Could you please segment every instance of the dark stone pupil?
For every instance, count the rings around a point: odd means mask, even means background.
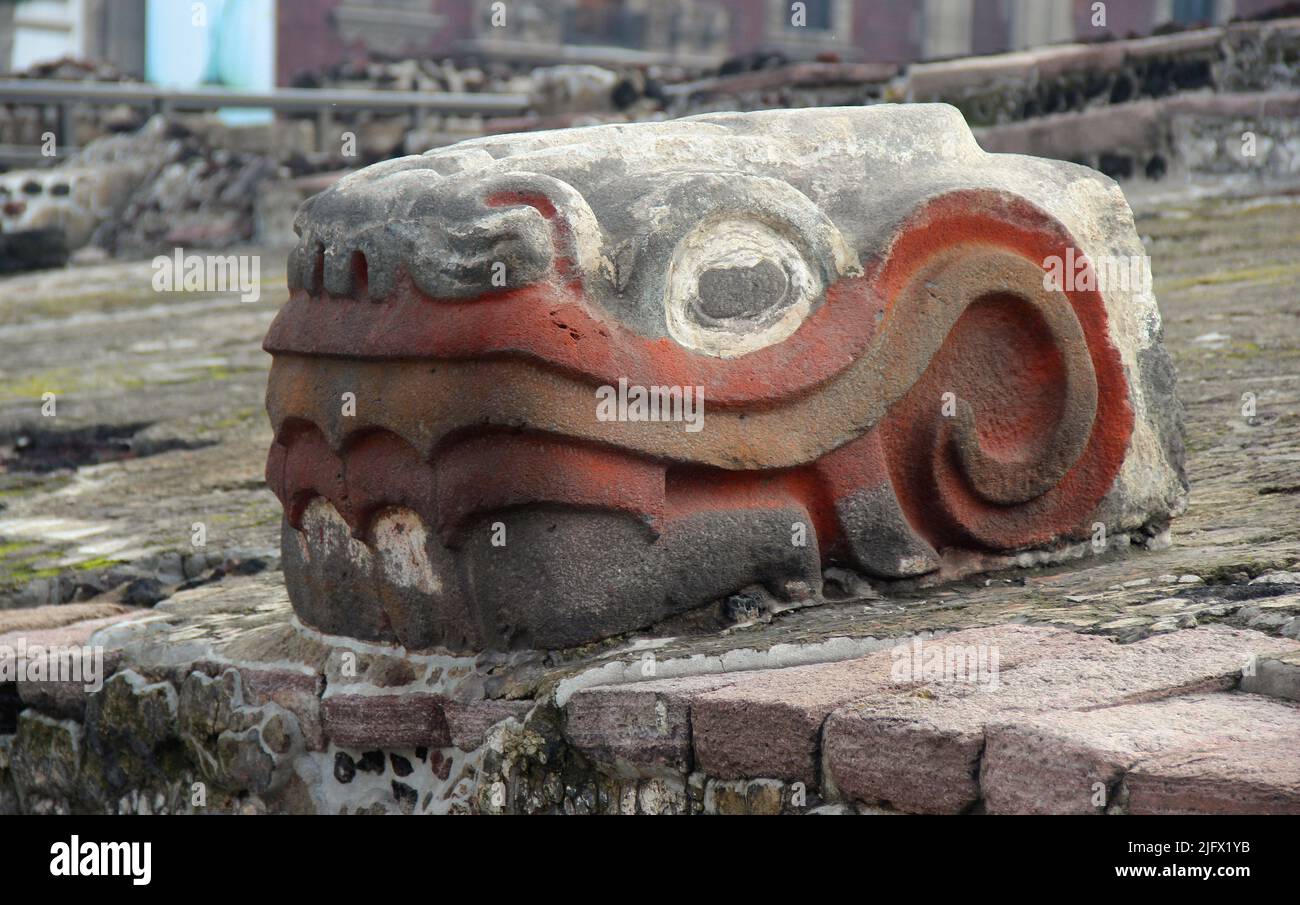
[[[753,266],[707,270],[698,277],[698,310],[708,318],[720,320],[752,317],[778,306],[783,301],[788,290],[788,280],[783,269],[769,261],[763,261]]]

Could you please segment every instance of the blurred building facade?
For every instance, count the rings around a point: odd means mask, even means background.
[[[727,58],[759,52],[777,52],[793,60],[832,54],[846,61],[906,62],[1006,51],[1059,42],[1145,35],[1169,23],[1183,26],[1220,23],[1236,17],[1252,17],[1286,5],[1284,0],[859,0],[274,0],[275,79],[284,86],[300,75],[376,55],[387,57],[470,54],[484,59],[536,63],[574,62],[716,66]],[[105,61],[131,76],[145,75],[147,0],[0,0],[0,71],[18,71],[36,63],[65,56]]]
[[[0,0],[0,72],[22,71],[36,64],[66,57],[107,61],[136,74],[143,74],[145,41],[145,2],[140,0]]]

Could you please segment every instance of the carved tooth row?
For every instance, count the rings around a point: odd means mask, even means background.
[[[373,575],[377,581],[401,588],[407,588],[430,595],[439,595],[444,589],[444,577],[428,556],[428,530],[419,515],[408,509],[394,507],[381,513],[373,521],[367,542],[353,537],[347,523],[329,501],[319,497],[308,504],[303,517],[303,530],[297,532],[297,540],[305,562],[328,558],[341,551],[361,574]]]
[[[302,289],[312,296],[320,295],[322,290],[336,297],[364,297],[376,299],[386,298],[395,286],[397,273],[404,256],[366,233],[342,243],[326,243],[309,232],[291,252],[288,267],[288,283],[291,290]],[[390,245],[397,243],[392,237],[384,237]]]
[[[537,282],[545,276],[554,262],[550,227],[540,213],[530,207],[515,207],[492,212],[417,243],[407,234],[415,228],[410,225],[388,225],[328,243],[310,229],[291,253],[288,271],[289,289],[304,289],[309,295],[318,296],[322,290],[335,297],[383,300],[394,290],[399,269],[405,268],[421,290],[434,297],[470,298],[495,289],[517,288]],[[495,284],[497,266],[503,267],[501,282]]]

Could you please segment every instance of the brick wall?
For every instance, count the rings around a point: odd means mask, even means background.
[[[853,43],[863,50],[865,60],[869,62],[906,62],[915,59],[919,53],[916,23],[919,12],[919,4],[900,3],[889,0],[856,0],[854,11],[854,26]]]
[[[345,0],[278,0],[277,83],[287,86],[298,73],[335,65],[352,58],[364,59],[367,50],[358,42],[349,43],[340,35],[334,13]],[[921,58],[922,0],[832,0],[852,4],[852,34],[834,37],[859,49],[864,61],[906,63]],[[1093,0],[1072,0],[1073,29],[1077,40],[1097,39],[1108,33],[1116,37],[1149,34],[1173,6],[1168,0],[1107,0],[1105,29],[1091,25]],[[722,6],[730,20],[730,53],[740,55],[779,43],[781,36],[769,34],[773,3],[788,7],[784,0],[701,0]],[[425,46],[410,46],[405,51],[416,54],[441,55],[452,51],[460,41],[477,33],[479,4],[476,0],[428,0],[431,10],[445,19],[437,34],[423,40]],[[1010,23],[1007,0],[971,0],[971,54],[1001,53],[1010,47]],[[1286,0],[1236,0],[1221,7],[1221,13],[1249,17],[1282,5]]]

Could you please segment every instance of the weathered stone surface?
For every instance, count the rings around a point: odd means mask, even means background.
[[[321,703],[321,718],[324,733],[336,745],[355,748],[372,747],[405,749],[420,746],[442,747],[453,743],[444,712],[445,698],[439,695],[409,691],[395,694],[326,694]]]
[[[661,672],[681,665],[720,672],[861,655],[874,640],[1016,621],[1073,628],[1125,641],[1215,623],[1243,626],[1261,614],[1300,615],[1300,596],[1251,582],[1257,575],[1300,571],[1300,510],[1295,506],[1300,424],[1292,415],[1300,404],[1300,321],[1290,313],[1300,287],[1300,267],[1292,265],[1295,199],[1250,187],[1244,196],[1194,197],[1169,184],[1156,202],[1131,192],[1152,260],[1168,345],[1178,365],[1180,394],[1187,409],[1188,475],[1197,492],[1188,513],[1175,522],[1169,546],[1138,556],[1087,556],[1089,545],[1062,557],[1067,565],[1037,570],[1042,558],[1003,557],[1004,573],[938,588],[921,587],[874,601],[842,602],[796,610],[720,634],[684,634],[655,641]],[[3,475],[0,548],[31,539],[35,546],[18,554],[0,552],[0,572],[36,552],[35,569],[101,555],[54,534],[25,534],[22,524],[59,520],[58,529],[93,523],[128,561],[163,546],[188,552],[195,513],[221,530],[209,539],[222,549],[271,550],[279,531],[278,504],[261,483],[259,459],[273,438],[260,410],[268,360],[248,337],[263,332],[281,296],[277,259],[263,256],[264,303],[250,306],[232,298],[160,304],[149,288],[149,261],[121,261],[4,280],[1,290],[0,415],[6,437],[38,422],[37,402],[24,388],[64,380],[58,423],[81,428],[136,420],[149,411],[152,438],[192,438],[196,429],[210,446],[101,464],[71,495],[66,472]],[[150,674],[185,678],[186,664],[247,651],[263,662],[289,658],[319,672],[335,639],[295,629],[280,574],[270,571],[250,577],[236,573],[163,602],[143,626],[121,628]],[[600,669],[602,683],[639,673],[640,650],[614,641],[523,669],[498,668],[491,680],[527,695]],[[532,759],[500,811],[555,808],[542,792],[561,746],[540,749],[552,759],[545,769]],[[617,796],[582,770],[564,774],[560,797],[567,812],[603,812]],[[456,788],[469,757],[433,750],[423,762],[409,751],[417,776],[445,777],[426,788],[437,799]],[[241,790],[224,804],[212,782],[207,810],[284,811],[285,800]],[[124,791],[114,811],[178,810],[151,789]],[[375,791],[354,781],[315,806],[333,814]],[[187,807],[191,793],[184,762],[172,762],[168,773]],[[706,779],[696,773],[687,791],[702,803]],[[333,752],[321,752],[323,783],[333,774]],[[1110,531],[1112,550],[1130,546],[1130,537]],[[1241,410],[1246,392],[1257,398],[1255,415]],[[380,791],[392,805],[391,770]],[[210,380],[215,361],[230,372]],[[316,760],[303,754],[304,772]]]
[[[1294,123],[1300,108],[1300,92],[1262,92],[1236,95],[1186,94],[1028,120],[979,130],[980,145],[993,152],[1031,154],[1085,161],[1117,179],[1187,177],[1248,173],[1271,179],[1288,176],[1295,171],[1295,155],[1300,146],[1300,132]],[[1234,141],[1240,145],[1240,125],[1253,125],[1270,136],[1261,154],[1249,156],[1234,152]]]
[[[1134,39],[1081,44],[1056,44],[1008,53],[921,63],[908,67],[905,85],[909,101],[944,101],[958,106],[973,125],[1058,119],[1051,114],[1093,112],[1138,105],[1149,99],[1175,96],[1196,99],[1237,92],[1274,92],[1297,87],[1298,79],[1285,61],[1294,58],[1300,33],[1294,18],[1273,22],[1236,22],[1226,26]]]
[[[690,703],[695,696],[738,680],[736,673],[719,676],[708,675],[640,682],[617,686],[601,686],[583,690],[574,695],[565,708],[565,736],[584,755],[614,771],[633,774],[663,770],[688,773],[692,770]]]
[[[128,669],[113,676],[105,685],[103,693],[96,695],[87,715],[87,723],[92,732],[103,739],[123,748],[137,747],[143,751],[154,748],[175,735],[178,712],[178,698],[175,688],[164,682],[152,683],[135,671]]]
[[[1006,721],[1016,714],[1045,710],[1084,709],[1154,700],[1181,694],[1234,688],[1251,657],[1294,648],[1291,643],[1231,629],[1205,628],[1152,637],[1129,645],[1085,646],[1066,654],[1030,663],[1002,675],[997,691],[973,690],[967,685],[935,684],[914,695],[881,694],[837,711],[828,718],[824,729],[823,758],[835,785],[848,797],[869,803],[884,801],[900,809],[925,813],[956,813],[972,807],[980,800],[979,765],[988,723]]]
[[[510,701],[485,700],[469,703],[447,701],[443,706],[443,713],[447,724],[450,743],[463,751],[473,751],[482,745],[489,730],[495,725],[505,720],[522,718],[535,704],[531,701]]]
[[[771,779],[728,781],[711,780],[707,783],[704,800],[704,813],[727,816],[736,815],[773,816],[781,813],[789,791],[783,782]]]
[[[1173,779],[1172,764],[1213,763],[1201,775],[1224,783],[1220,793],[1227,793],[1232,785],[1249,785],[1244,776],[1259,769],[1260,761],[1241,754],[1243,745],[1270,739],[1258,750],[1275,758],[1279,767],[1294,762],[1300,735],[1300,708],[1254,695],[1235,693],[1216,693],[1090,710],[1065,710],[1016,716],[1009,721],[987,725],[980,771],[980,787],[986,810],[991,813],[1024,814],[1044,813],[1071,814],[1104,813],[1114,805],[1121,781],[1131,793],[1130,775],[1143,776],[1153,783],[1155,774]],[[1188,787],[1159,805],[1175,811],[1183,803],[1190,809],[1201,792]],[[1250,765],[1229,772],[1221,769],[1222,762],[1240,757]],[[1292,785],[1290,807],[1300,809],[1299,787]],[[1284,769],[1258,778],[1271,783],[1288,773]],[[1271,791],[1283,799],[1287,791],[1284,785]],[[1138,809],[1156,806],[1140,799]],[[1201,807],[1211,813],[1216,807]]]
[[[1293,701],[1300,701],[1300,650],[1273,656],[1262,657],[1255,663],[1255,668],[1244,675],[1242,681],[1242,690],[1249,692],[1277,697]]]
[[[303,734],[309,750],[323,750],[325,741],[320,715],[320,699],[324,686],[321,676],[301,668],[240,666],[239,670],[242,680],[243,694],[247,703],[257,706],[273,702],[295,715]]]
[[[0,736],[0,816],[12,816],[22,813],[22,807],[17,795],[13,782],[11,763],[11,757],[15,736],[10,734]]]
[[[832,711],[852,701],[885,691],[900,692],[925,688],[924,666],[927,649],[970,656],[975,667],[983,647],[991,657],[992,676],[971,675],[971,682],[995,681],[997,673],[1037,658],[1056,656],[1084,647],[1108,644],[1104,639],[1084,637],[1058,630],[1010,625],[964,631],[910,643],[845,662],[736,674],[720,689],[699,694],[690,701],[690,723],[698,768],[716,778],[771,777],[813,785],[818,781],[818,757],[822,724]],[[990,669],[990,659],[984,659],[985,670]]]
[[[1139,762],[1124,778],[1129,814],[1300,814],[1300,759],[1295,755],[1300,746],[1300,736],[1293,723],[1288,733],[1243,739],[1239,743],[1206,751],[1180,752]]]
[[[125,610],[118,613],[51,628],[9,632],[0,636],[0,648],[17,649],[20,644],[30,654],[37,648],[63,658],[71,665],[82,670],[82,681],[48,681],[21,681],[17,683],[18,696],[23,703],[52,716],[80,720],[85,712],[88,690],[97,690],[114,671],[120,658],[115,651],[95,651],[92,639],[96,631],[134,617],[137,611]]]
[[[941,105],[888,106],[712,115],[671,122],[489,137],[381,164],[347,176],[303,205],[289,268],[290,293],[264,343],[274,358],[266,402],[276,434],[265,474],[285,510],[282,553],[291,598],[302,621],[327,632],[418,649],[564,648],[647,626],[732,595],[772,596],[776,610],[815,599],[830,558],[880,580],[947,578],[993,567],[991,556],[1088,540],[1100,521],[1109,532],[1160,531],[1185,503],[1179,409],[1154,297],[1143,279],[1097,285],[1093,275],[1049,289],[1050,260],[1138,261],[1144,251],[1115,184],[1075,165],[983,153],[956,109]],[[639,411],[640,394],[675,401],[667,413]]]
[[[294,714],[272,701],[261,705],[253,705],[246,699],[241,674],[232,667],[214,678],[200,672],[192,672],[181,682],[176,705],[178,734],[203,776],[219,787],[234,790],[247,789],[259,795],[279,791],[292,779],[295,759],[306,749],[298,721]]]
[[[550,701],[456,700],[478,688],[523,688],[530,673],[540,695],[557,694],[556,678],[609,674],[608,653],[541,671],[525,657],[519,678],[502,683],[515,655],[494,655],[472,669],[464,661],[349,643],[324,657],[308,643],[292,647],[317,665],[255,660],[223,665],[212,658],[217,651],[259,652],[290,615],[283,603],[257,602],[257,584],[246,584],[219,609],[212,594],[183,593],[147,621],[111,625],[122,657],[142,657],[145,665],[121,670],[89,703],[85,725],[29,713],[10,750],[13,807],[25,811],[282,811],[398,813],[455,810],[543,813],[821,813],[828,802],[865,814],[919,809],[904,793],[883,809],[872,799],[860,801],[859,779],[827,756],[827,770],[774,776],[712,774],[715,769],[778,771],[785,750],[762,742],[765,735],[804,744],[806,725],[781,707],[783,695],[819,713],[840,683],[860,697],[866,686],[883,689],[867,698],[931,703],[941,717],[972,715],[970,699],[993,699],[1003,706],[981,709],[969,720],[972,740],[1055,708],[1090,707],[1169,694],[1173,688],[1226,687],[1240,668],[1295,647],[1292,642],[1225,628],[1179,630],[1130,645],[1053,629],[1007,625],[922,638],[918,663],[912,642],[835,662],[780,669],[751,669],[758,652],[731,647],[726,656],[658,660],[659,669],[695,668],[703,674],[614,686],[589,685],[569,695],[562,715]],[[979,749],[960,737],[944,745],[914,745],[912,772],[891,778],[905,793],[909,783],[946,784],[979,768]],[[747,719],[743,707],[718,708],[711,763],[691,747],[693,711],[704,697],[723,697],[743,690],[752,696],[759,741],[731,731]],[[1233,772],[1206,766],[1199,801],[1157,805],[1169,809],[1229,809],[1210,793]],[[960,651],[976,675],[927,674],[929,650]],[[861,647],[829,644],[767,654],[774,660],[842,656]],[[324,682],[321,744],[311,744],[303,727],[318,682]],[[1260,808],[1285,803],[1285,777],[1254,781]],[[377,684],[362,694],[332,657],[358,653],[355,665]],[[1117,810],[1127,809],[1135,763],[1108,793]],[[1204,700],[1261,701],[1277,709],[1294,705],[1250,695],[1210,694]],[[193,659],[187,674],[172,654],[161,660],[165,638]],[[641,648],[632,646],[624,678],[639,673]],[[206,804],[192,802],[193,783],[202,780],[209,790]],[[445,732],[430,732],[437,720],[431,702],[441,708]],[[722,640],[708,636],[695,642],[705,651]],[[966,657],[983,646],[999,659]],[[748,744],[760,750],[753,762],[743,761]],[[407,699],[408,707],[391,710],[387,699]],[[1217,722],[1225,726],[1241,716],[1226,712]],[[954,726],[945,722],[933,731],[953,734]],[[971,794],[994,806],[978,785]],[[331,700],[346,705],[331,715]],[[0,762],[0,799],[6,767]]]
[[[56,720],[28,709],[19,715],[18,730],[10,750],[9,767],[18,799],[24,811],[39,813],[62,812],[66,810],[63,799],[75,793],[77,777],[82,763],[85,734],[81,724],[68,720]]]
[[[87,602],[0,611],[0,644],[15,644],[21,633],[30,637],[30,633],[49,631],[76,624],[109,619],[141,612],[115,603],[103,602]],[[70,637],[79,636],[80,632],[74,629]],[[50,639],[61,636],[49,635]]]
[[[181,680],[198,664],[238,664],[255,669],[281,667],[287,660],[312,673],[323,671],[333,648],[316,633],[299,631],[290,623],[291,609],[280,576],[266,573],[239,580],[235,592],[225,583],[208,584],[180,593],[136,617],[102,630],[99,639],[109,652],[118,652],[138,665],[157,671],[177,671]]]

